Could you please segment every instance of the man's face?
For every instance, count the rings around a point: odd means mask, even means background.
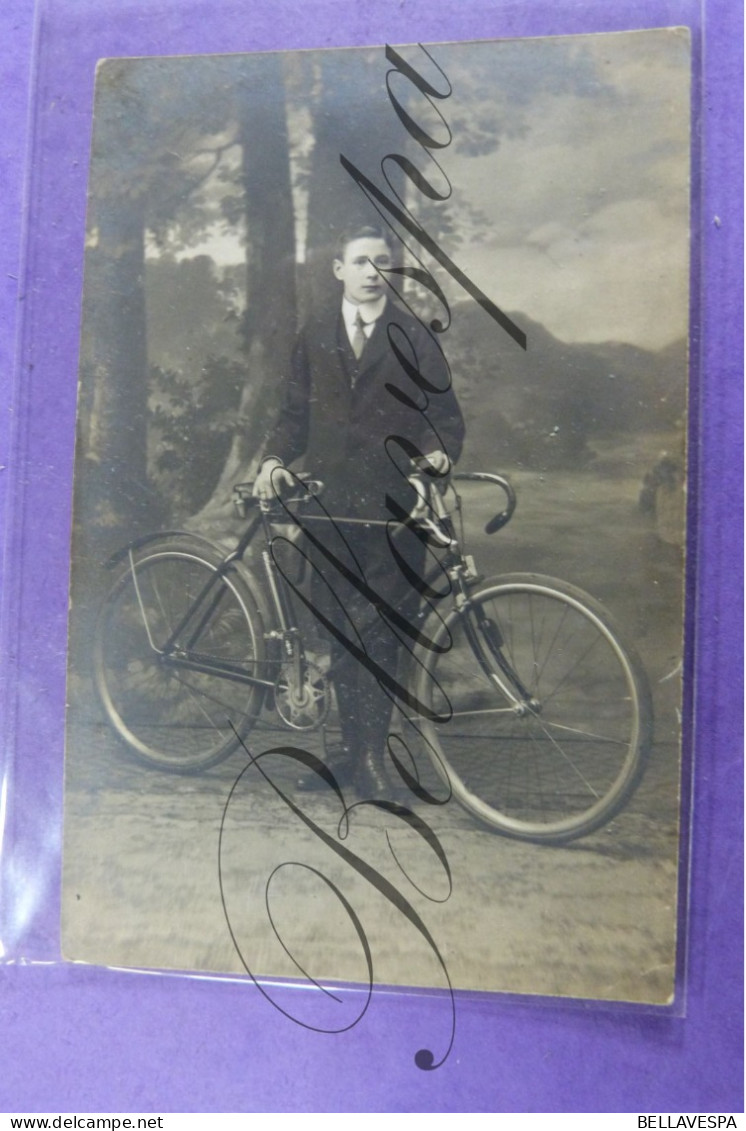
[[[391,253],[387,244],[382,238],[364,238],[351,240],[345,247],[343,258],[334,260],[333,269],[335,277],[343,283],[345,298],[357,305],[374,302],[383,294],[385,285],[377,269],[386,270],[392,266]]]

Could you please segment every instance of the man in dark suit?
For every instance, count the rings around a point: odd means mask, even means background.
[[[303,455],[303,469],[324,482],[323,506],[332,514],[349,518],[327,534],[336,554],[367,586],[367,597],[322,556],[314,556],[314,605],[349,639],[360,645],[359,628],[374,622],[362,639],[370,665],[363,664],[335,637],[332,642],[332,669],[340,713],[342,749],[333,770],[354,779],[358,791],[368,796],[386,796],[383,756],[391,712],[391,699],[370,669],[396,674],[401,628],[392,623],[391,609],[408,618],[415,614],[420,599],[413,580],[422,575],[425,555],[423,541],[405,529],[393,548],[386,524],[398,506],[409,512],[414,500],[406,476],[412,472],[411,456],[426,457],[432,475],[444,476],[460,454],[464,431],[462,417],[450,384],[449,368],[434,337],[410,311],[390,298],[385,274],[394,268],[389,238],[378,228],[365,227],[345,234],[333,263],[334,276],[342,283],[343,296],[336,307],[307,321],[296,342],[279,418],[268,439],[254,492],[265,499],[294,484],[286,466]]]

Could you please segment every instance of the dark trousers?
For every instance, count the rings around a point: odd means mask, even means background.
[[[414,623],[421,599],[413,581],[422,576],[426,549],[411,531],[399,531],[392,550],[385,526],[341,525],[324,544],[336,560],[332,562],[317,550],[313,556],[312,600],[316,609],[331,624],[332,678],[336,689],[343,743],[353,757],[363,754],[381,755],[384,751],[399,680],[401,641],[411,647],[413,642],[396,616],[408,624]]]

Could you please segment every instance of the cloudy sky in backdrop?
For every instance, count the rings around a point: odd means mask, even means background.
[[[656,350],[687,334],[688,316],[690,105],[690,53],[688,33],[680,28],[653,31],[442,45],[429,48],[454,90],[450,98],[437,104],[453,131],[453,143],[435,154],[456,193],[486,216],[476,236],[452,254],[456,262],[502,310],[528,314],[561,340],[583,342],[620,341]],[[463,153],[459,133],[478,103],[487,130],[500,138],[498,148],[480,157]],[[209,253],[220,263],[240,262],[243,253],[236,229],[215,236],[185,254]],[[437,71],[429,69],[418,47],[401,51],[431,81],[440,82]],[[438,183],[436,173],[420,148],[414,155],[422,171]],[[380,95],[386,97],[383,81],[388,67],[381,48]],[[464,298],[464,291],[448,286],[451,299]],[[362,170],[381,184],[379,169]]]
[[[508,89],[512,88],[526,127],[520,137],[504,137],[495,153],[461,162],[444,150],[443,165],[455,186],[491,218],[490,232],[458,253],[459,265],[505,310],[522,311],[544,324],[556,336],[565,341],[625,341],[656,350],[686,333],[688,314],[689,201],[689,42],[685,32],[665,30],[470,46],[469,51],[493,51],[495,74],[500,73],[502,55],[509,61]],[[537,89],[537,78],[551,65],[552,52],[563,69],[577,67],[577,91],[560,89],[573,83],[555,82],[556,89]],[[438,48],[438,55],[455,89],[447,111],[458,113],[458,79],[457,48]]]

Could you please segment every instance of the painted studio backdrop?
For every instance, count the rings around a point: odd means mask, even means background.
[[[416,47],[223,56],[105,60],[98,71],[90,186],[77,442],[66,760],[63,937],[64,957],[98,964],[362,984],[468,989],[666,1004],[674,992],[679,861],[681,673],[689,268],[690,50],[686,31],[657,31]],[[480,578],[527,573],[559,577],[599,601],[639,657],[645,766],[619,810],[575,839],[515,837],[454,798],[436,806],[412,794],[406,802],[424,826],[373,806],[357,805],[342,830],[340,803],[321,792],[291,806],[259,771],[246,758],[290,742],[319,758],[336,725],[334,695],[326,685],[323,634],[306,604],[295,602],[327,715],[301,733],[282,723],[283,683],[257,705],[245,745],[197,773],[175,774],[138,756],[106,714],[100,668],[107,663],[99,610],[118,574],[104,565],[121,548],[158,531],[181,531],[227,553],[246,529],[232,502],[232,485],[253,480],[278,413],[297,331],[339,295],[332,267],[342,229],[372,222],[389,230],[404,272],[393,278],[400,297],[435,337],[448,363],[466,431],[456,471],[507,475],[519,502],[510,523],[493,535],[484,526],[503,502],[472,480],[462,486],[464,535]],[[506,804],[525,760],[507,732],[478,772],[497,775],[494,805]],[[326,1025],[336,1009],[350,1021],[361,1002],[319,992],[304,1004],[304,1023]],[[456,635],[442,687],[464,706]],[[593,696],[594,667],[580,651],[566,677]],[[482,708],[467,700],[463,741],[467,755],[483,739],[470,725]],[[131,694],[151,680],[147,659],[127,660]],[[147,619],[144,578],[133,590],[134,616]],[[328,844],[330,838],[370,868],[370,875]],[[183,683],[191,706],[202,674]],[[274,779],[288,794],[290,778],[281,765]],[[247,569],[258,571],[257,550],[247,551]]]

